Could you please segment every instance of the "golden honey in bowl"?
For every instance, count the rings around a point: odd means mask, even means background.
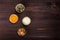
[[[18,20],[18,16],[15,14],[11,14],[9,18],[9,21],[12,23],[16,23]]]

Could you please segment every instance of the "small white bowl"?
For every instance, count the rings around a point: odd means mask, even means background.
[[[27,17],[25,17],[22,19],[22,23],[25,25],[29,25],[31,22],[31,18]]]

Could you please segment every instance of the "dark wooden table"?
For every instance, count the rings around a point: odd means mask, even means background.
[[[58,0],[0,0],[0,40],[52,40],[59,39],[60,37],[60,1]],[[26,8],[24,12],[20,14],[18,14],[15,10],[15,6],[18,4],[20,3],[24,4]],[[13,13],[14,13],[18,15],[19,17],[19,21],[17,23],[13,24],[9,22],[9,16]],[[26,26],[22,25],[21,21],[24,16],[29,16],[31,18],[32,22],[29,26]],[[26,29],[27,33],[24,37],[22,37],[18,36],[17,32],[18,28],[19,28],[22,27]]]

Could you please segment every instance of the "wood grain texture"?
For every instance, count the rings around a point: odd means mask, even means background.
[[[55,38],[59,39],[60,33],[60,8],[59,5],[60,7],[59,3],[60,1],[58,0],[0,0],[0,40],[55,40]],[[18,4],[21,3],[25,5],[26,9],[25,10],[22,14],[18,14],[15,10],[15,6]],[[15,24],[10,23],[9,20],[9,16],[13,13],[14,13],[18,15],[19,17],[19,21]],[[22,18],[26,16],[28,16],[32,19],[32,23],[28,26],[24,26],[21,22]],[[18,28],[19,28],[22,27],[26,28],[27,34],[23,37],[18,36],[17,32]],[[58,4],[58,5],[57,6],[57,4]]]

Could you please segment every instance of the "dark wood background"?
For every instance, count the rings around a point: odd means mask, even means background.
[[[0,40],[56,40],[57,39],[58,40],[60,37],[60,1],[58,0],[0,0]],[[18,14],[15,10],[15,6],[18,4],[20,3],[24,4],[26,8],[24,12],[20,14]],[[18,15],[19,17],[19,21],[17,23],[13,24],[9,22],[9,16],[13,13],[14,13]],[[31,18],[32,22],[29,26],[24,26],[21,22],[22,18],[26,16],[29,16]],[[18,36],[17,31],[20,27],[22,27],[26,29],[27,33],[24,37],[22,37]]]

